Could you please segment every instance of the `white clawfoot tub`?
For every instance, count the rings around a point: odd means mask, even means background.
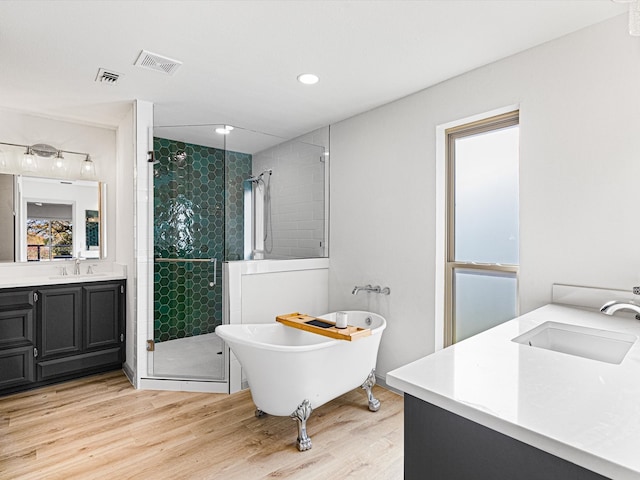
[[[371,335],[354,341],[338,340],[276,323],[268,324],[220,325],[214,332],[226,341],[244,369],[253,400],[257,408],[256,416],[263,412],[278,416],[290,416],[298,421],[298,449],[302,451],[311,448],[311,442],[306,433],[306,422],[313,409],[359,386],[367,391],[370,410],[377,411],[380,404],[372,395],[371,389],[375,383],[374,371],[382,333],[386,326],[386,320],[380,315],[362,311],[347,311],[349,325],[371,329]],[[335,324],[335,312],[318,317]]]

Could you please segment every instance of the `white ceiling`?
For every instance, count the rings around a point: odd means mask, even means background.
[[[625,12],[627,7],[608,0],[576,0],[278,1],[86,1],[0,1],[0,103],[2,107],[111,126],[117,125],[134,98],[154,102],[156,125],[225,123],[289,138],[366,111],[452,77]],[[135,67],[134,63],[142,49],[184,62],[173,76]],[[94,81],[100,67],[123,74],[115,86]],[[304,86],[295,80],[301,72],[315,72],[322,80],[315,86]]]

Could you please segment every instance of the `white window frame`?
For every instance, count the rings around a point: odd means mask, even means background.
[[[449,195],[453,194],[449,181],[450,176],[448,154],[449,148],[449,134],[468,131],[475,126],[487,125],[485,132],[506,127],[509,121],[513,125],[522,125],[519,105],[513,105],[445,124],[436,127],[436,260],[435,305],[435,350],[439,350],[451,344],[454,332],[451,326],[453,268],[477,269],[485,269],[491,271],[514,273],[518,277],[519,265],[491,265],[449,261],[453,252],[451,245],[453,241],[450,234],[451,220],[448,215]],[[516,299],[516,309],[518,304],[518,299]]]

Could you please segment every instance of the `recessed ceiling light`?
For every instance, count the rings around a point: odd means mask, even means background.
[[[216,128],[215,131],[215,132],[219,134],[226,135],[230,133],[234,128],[235,127],[228,125],[224,125],[226,126]]]
[[[316,83],[319,81],[319,77],[317,75],[309,73],[304,73],[299,75],[298,74],[297,80],[300,82],[304,84],[311,85]]]

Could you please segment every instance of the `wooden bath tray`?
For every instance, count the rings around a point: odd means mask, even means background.
[[[321,327],[307,323],[315,321],[325,324],[335,325],[335,322],[317,318],[304,314],[296,313],[276,316],[276,321],[288,326],[336,339],[351,341],[371,335],[371,330],[367,328],[356,327],[350,325],[343,329],[339,329],[334,326],[328,327]]]

